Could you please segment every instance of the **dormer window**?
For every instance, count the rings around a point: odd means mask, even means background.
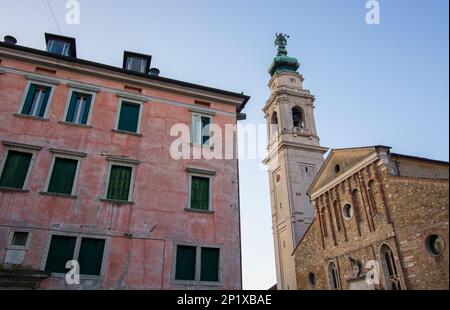
[[[130,71],[146,74],[149,72],[151,60],[151,56],[149,55],[140,54],[128,52],[124,52],[124,59],[123,68]]]
[[[67,37],[51,34],[45,34],[47,47],[47,52],[63,56],[73,57],[76,58],[76,48],[75,39],[73,38]]]

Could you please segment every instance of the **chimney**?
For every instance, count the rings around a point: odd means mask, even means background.
[[[156,68],[151,68],[149,71],[149,75],[154,77],[158,77],[160,73],[160,70]]]
[[[8,35],[4,37],[4,43],[12,45],[16,45],[17,41],[17,39],[15,37]]]

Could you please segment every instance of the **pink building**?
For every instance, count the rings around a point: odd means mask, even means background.
[[[240,112],[250,98],[245,95],[160,77],[158,69],[150,67],[152,56],[125,52],[123,69],[76,58],[76,39],[46,34],[47,52],[17,45],[15,38],[7,37],[0,44],[0,287],[32,287],[46,289],[241,289],[241,261],[238,159],[173,159],[170,151],[173,141],[180,137],[170,135],[173,125],[184,124],[191,129],[191,139],[185,143],[191,153],[211,148],[211,123],[224,130],[225,124],[234,124],[245,115]],[[69,285],[65,279],[68,271],[76,271],[77,267],[66,268],[66,262],[76,260],[80,268],[80,284]]]

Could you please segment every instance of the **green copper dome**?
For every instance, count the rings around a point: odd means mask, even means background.
[[[285,72],[293,72],[297,73],[297,71],[300,66],[300,64],[297,59],[289,56],[287,56],[287,52],[286,48],[288,35],[287,35],[281,33],[276,35],[275,45],[278,46],[278,51],[277,55],[274,59],[268,71],[271,76],[273,76],[278,73]]]

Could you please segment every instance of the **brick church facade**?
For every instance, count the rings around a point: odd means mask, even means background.
[[[448,163],[438,161],[391,153],[389,147],[376,146],[348,149],[338,149],[331,152],[308,191],[316,211],[315,219],[294,251],[298,289],[449,289],[448,266],[449,262],[448,239],[449,212],[448,195]],[[371,270],[375,271],[379,281],[374,281]]]

